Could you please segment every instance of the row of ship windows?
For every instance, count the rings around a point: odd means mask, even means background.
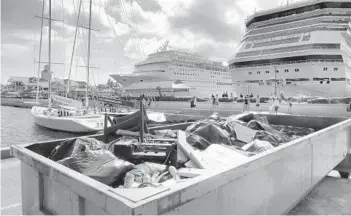
[[[324,67],[323,70],[324,71],[328,71],[328,67]],[[301,71],[297,68],[293,71],[297,72]],[[289,69],[285,69],[284,72],[287,73],[289,72]],[[338,68],[336,67],[335,66],[334,71],[338,71]],[[275,70],[276,74],[277,73],[281,72],[279,70]],[[265,71],[266,74],[270,74],[270,71]],[[252,72],[248,72],[249,76],[250,75],[254,74]],[[261,74],[261,72],[259,71],[257,71],[257,74]]]
[[[290,29],[285,31],[279,32],[273,33],[275,32],[270,33],[266,35],[261,35],[249,36],[244,40],[249,41],[253,41],[257,43],[258,41],[256,40],[261,40],[279,37],[282,36],[294,35],[299,34],[303,34],[310,33],[316,31],[326,30],[329,31],[337,31],[346,30],[346,26],[348,25],[342,26],[332,26],[329,24],[318,24],[320,25],[312,26],[308,26],[297,29]]]
[[[302,27],[307,26],[312,24],[327,23],[348,23],[348,18],[340,19],[341,18],[327,17],[319,17],[319,18],[308,21],[301,22],[288,24],[277,26],[272,26],[267,28],[261,29],[256,29],[249,32],[249,35],[252,35],[265,33],[277,31],[281,30],[290,29],[298,27]]]
[[[138,64],[138,66],[150,65],[157,64],[168,63],[165,61],[157,61],[159,62],[154,62],[146,63]]]
[[[307,14],[301,13],[303,14],[297,14],[291,15],[284,17],[274,18],[267,20],[259,22],[256,22],[252,24],[247,28],[250,29],[263,27],[267,27],[273,25],[290,23],[294,21],[297,21],[304,20],[308,17],[309,18],[321,17],[330,16],[328,17],[335,16],[344,16],[349,14],[349,12],[347,11],[340,11],[340,8],[325,8],[323,9],[318,10],[314,11],[311,11]]]
[[[222,75],[229,75],[229,73],[214,72],[210,72],[211,74]],[[198,69],[180,69],[180,71],[185,71],[183,72],[192,71],[198,71]],[[205,71],[203,70],[199,70],[203,72]],[[171,70],[173,70],[172,67]]]
[[[288,52],[292,52],[308,50],[321,49],[325,49],[329,50],[336,49],[340,49],[340,44],[310,44],[306,45],[301,45],[286,47],[275,48],[271,49],[259,50],[243,52],[237,54],[236,57],[241,57],[254,56],[272,54],[283,53]]]
[[[228,76],[231,74],[227,73],[215,72],[211,72],[211,74],[221,75]]]
[[[205,88],[220,89],[226,89],[227,87],[226,86],[222,86],[210,85],[192,85],[192,87],[199,88]]]
[[[197,73],[184,73],[174,72],[174,75],[178,75],[191,76],[199,76],[199,74]],[[231,77],[230,74],[227,74],[213,73],[219,75],[224,75],[224,77],[222,78],[227,79]],[[211,75],[211,76],[209,77],[214,78],[216,77]]]
[[[198,71],[197,69],[180,69],[180,71]],[[200,71],[204,71],[205,70],[200,70]]]
[[[198,71],[199,69],[195,67],[191,67],[195,69],[182,69],[182,68],[179,70],[184,71]],[[225,70],[216,69],[206,68],[206,70],[221,71],[226,72]],[[203,71],[201,72],[206,71],[204,69],[200,69],[200,71]],[[170,70],[173,70],[173,68],[170,68]],[[216,73],[217,72],[210,72],[212,73]],[[219,74],[221,73],[219,72],[217,73]]]
[[[199,76],[199,74],[197,73],[184,73],[174,72],[175,75],[180,75],[193,76]]]
[[[220,78],[224,79],[231,79],[231,77],[230,76],[227,76],[223,77]],[[215,76],[209,76],[212,78],[216,78]],[[218,78],[220,77],[217,77],[217,79]]]

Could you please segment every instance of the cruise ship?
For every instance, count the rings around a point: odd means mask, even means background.
[[[263,97],[275,93],[283,92],[287,96],[296,96],[300,95],[329,97],[346,96],[351,96],[351,0],[315,0],[300,2],[273,9],[258,12],[247,18],[246,23],[247,32],[238,47],[238,52],[229,60],[229,69],[238,94],[245,94],[259,92]]]
[[[170,96],[190,97],[194,96],[199,97],[209,98],[212,94],[221,97],[223,93],[227,93],[229,97],[236,96],[236,94],[228,66],[225,66],[220,62],[211,61],[196,53],[190,53],[173,50],[167,50],[168,42],[155,53],[148,55],[147,59],[135,65],[133,73],[129,75],[110,75],[111,77],[124,86],[126,95],[133,96],[138,96],[141,94],[145,94],[157,96],[160,94]]]

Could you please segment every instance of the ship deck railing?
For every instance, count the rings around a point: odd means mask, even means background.
[[[302,60],[298,61],[294,61],[275,63],[259,64],[244,66],[236,66],[232,68],[248,68],[257,67],[266,66],[279,65],[296,64],[302,63],[319,62],[337,63],[343,63],[343,60]],[[232,61],[230,64],[233,63]]]

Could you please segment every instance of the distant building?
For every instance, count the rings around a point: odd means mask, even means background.
[[[6,90],[11,91],[20,91],[37,89],[37,83],[38,81],[36,77],[23,77],[11,76],[8,80]],[[40,78],[39,81],[39,89],[42,90],[48,90],[48,85],[49,85],[47,80]]]
[[[38,81],[37,77],[21,77],[13,76],[8,79],[6,89],[8,91],[12,91],[17,92],[21,91],[30,92],[37,89]],[[51,90],[56,93],[60,95],[64,95],[68,88],[68,79],[62,79],[54,78],[53,80],[51,76],[52,81]],[[48,70],[48,65],[45,65],[43,71],[41,71],[41,78],[39,78],[39,90],[48,91],[49,85],[50,74]],[[78,81],[70,80],[69,84],[70,88],[70,92],[81,93],[85,92],[86,82],[82,81]],[[54,73],[51,70],[51,75]]]

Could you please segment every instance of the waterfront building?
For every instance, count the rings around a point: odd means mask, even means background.
[[[347,0],[314,0],[312,1],[304,1],[256,13],[246,20],[247,31],[238,48],[238,52],[229,60],[229,69],[238,94],[245,94],[259,92],[261,96],[266,96],[277,91],[278,95],[282,90],[286,96],[306,95],[331,96],[351,96],[351,90],[351,19],[351,2]]]
[[[33,90],[37,88],[37,77],[24,77],[12,76],[8,79],[7,83],[6,88],[7,91],[16,92],[27,90]],[[40,78],[39,81],[39,88],[43,90],[48,90],[48,81],[44,79]]]
[[[15,92],[22,92],[26,95],[31,95],[31,97],[34,95],[37,88],[38,82],[37,84],[38,78],[36,77],[24,77],[12,76],[8,79],[6,87],[6,91]],[[68,87],[68,82],[69,80],[70,91],[80,95],[85,95],[86,81],[79,81],[64,79],[52,78],[52,91],[59,95],[65,95]],[[46,92],[48,91],[50,75],[48,71],[48,67],[46,64],[43,71],[41,71],[41,76],[39,79],[39,90]],[[53,73],[51,71],[51,76]]]

